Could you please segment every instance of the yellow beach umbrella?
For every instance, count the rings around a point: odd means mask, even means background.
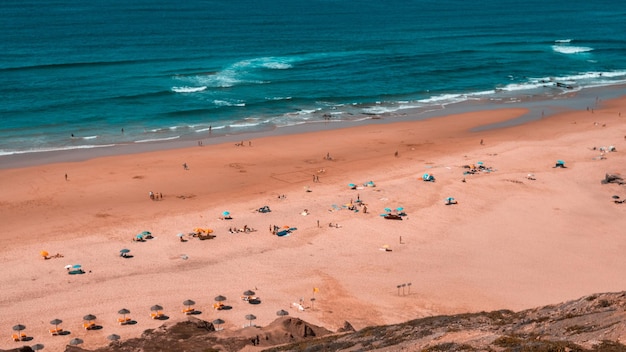
[[[40,255],[45,258],[49,256],[49,253],[47,251],[43,250],[41,252],[40,250]]]

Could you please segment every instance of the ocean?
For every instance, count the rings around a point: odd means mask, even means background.
[[[4,0],[0,6],[0,97],[0,156],[183,140],[200,140],[216,136],[276,130],[286,126],[344,121],[363,121],[399,117],[405,110],[437,111],[470,102],[508,107],[530,101],[554,101],[593,88],[626,84],[626,8],[609,1],[568,0],[540,1],[486,0],[478,3],[461,0],[350,0],[252,0],[184,0],[103,0],[81,1],[59,0]]]

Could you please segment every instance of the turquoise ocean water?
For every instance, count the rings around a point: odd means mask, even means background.
[[[626,7],[608,1],[569,0],[539,1],[485,0],[479,4],[462,0],[350,0],[254,0],[178,0],[103,0],[81,1],[59,0],[4,0],[0,5],[0,97],[0,156],[29,152],[106,147],[116,145],[205,138],[210,127],[213,135],[255,132],[299,124],[343,120],[364,120],[380,114],[400,114],[404,109],[440,109],[469,101],[512,104],[525,100],[556,100],[570,93],[601,86],[617,86],[626,83]]]

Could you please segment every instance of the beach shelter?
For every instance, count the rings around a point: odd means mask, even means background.
[[[252,320],[255,320],[257,317],[255,315],[251,314],[247,314],[245,317],[248,321],[249,319],[250,325],[248,326],[252,326]]]
[[[90,322],[88,323],[90,323],[94,320],[96,320],[96,316],[92,314],[89,314],[85,316],[84,315],[83,320]]]
[[[12,327],[13,330],[18,332],[19,333],[24,330],[25,330],[26,327],[25,326],[21,324],[18,324]]]
[[[222,319],[218,318],[214,320],[213,319],[212,323],[217,326],[216,330],[220,330],[219,325],[223,324],[226,322]]]
[[[126,322],[126,315],[131,313],[130,312],[128,309],[124,308],[123,308],[117,312],[119,313],[117,314],[123,315],[124,322],[125,320]]]
[[[82,339],[78,338],[74,338],[70,340],[69,344],[74,346],[82,344],[84,341]]]
[[[62,323],[62,320],[60,319],[54,319],[50,321],[50,324],[55,326],[55,331],[58,331],[58,325]]]

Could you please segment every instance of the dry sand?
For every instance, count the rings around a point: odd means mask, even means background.
[[[507,308],[517,310],[568,300],[596,292],[617,291],[625,289],[626,204],[614,204],[613,194],[626,198],[625,186],[600,184],[606,172],[626,172],[626,125],[626,99],[619,99],[598,105],[594,111],[569,111],[520,126],[471,133],[471,128],[518,117],[526,112],[518,109],[471,113],[416,122],[402,122],[258,139],[240,146],[228,144],[99,158],[86,161],[1,170],[0,212],[2,220],[0,328],[5,334],[0,349],[41,342],[50,351],[60,350],[72,337],[84,338],[86,349],[108,344],[106,336],[115,333],[125,339],[139,336],[143,330],[183,320],[183,300],[193,299],[201,320],[225,319],[223,335],[233,333],[250,322],[244,316],[255,314],[254,324],[264,326],[273,321],[280,308],[309,322],[335,331],[347,320],[357,329],[370,325],[396,323],[424,316]],[[216,239],[179,241],[177,234],[198,227],[213,228]],[[16,343],[10,339],[12,325],[23,323],[32,341]],[[408,215],[402,222],[381,218],[384,208],[403,207]],[[72,334],[52,337],[47,332],[53,318],[63,319],[61,326]],[[121,326],[116,323],[119,309],[128,308],[137,324]],[[465,176],[463,166],[480,162],[494,170]],[[84,331],[82,316],[94,313],[101,330]],[[149,319],[151,305],[162,304],[169,321]],[[243,291],[253,289],[263,302],[255,306],[239,299]],[[215,311],[211,308],[216,295],[225,295],[232,310]],[[342,207],[358,197],[367,205],[368,213],[351,211]],[[271,225],[296,227],[289,236],[277,237],[268,232]],[[152,231],[154,238],[141,243],[130,240],[143,230]],[[68,275],[65,265],[82,264],[86,274]],[[590,148],[613,145],[617,150],[600,159],[600,152]],[[257,232],[229,234],[228,228],[247,225]],[[376,187],[349,190],[348,183],[362,184],[374,180]],[[63,258],[41,259],[40,250],[63,254]],[[423,173],[435,174],[436,183],[421,181]],[[134,258],[120,258],[119,249],[129,248]],[[150,201],[149,192],[163,193],[163,200]],[[457,198],[457,205],[444,206],[445,197]],[[557,159],[565,159],[567,168],[553,168]],[[266,204],[273,211],[264,214],[254,211]],[[223,211],[231,212],[233,220],[219,220]],[[307,309],[300,311],[292,305],[302,299]],[[531,172],[537,180],[526,179]],[[392,251],[380,250],[386,244]]]

